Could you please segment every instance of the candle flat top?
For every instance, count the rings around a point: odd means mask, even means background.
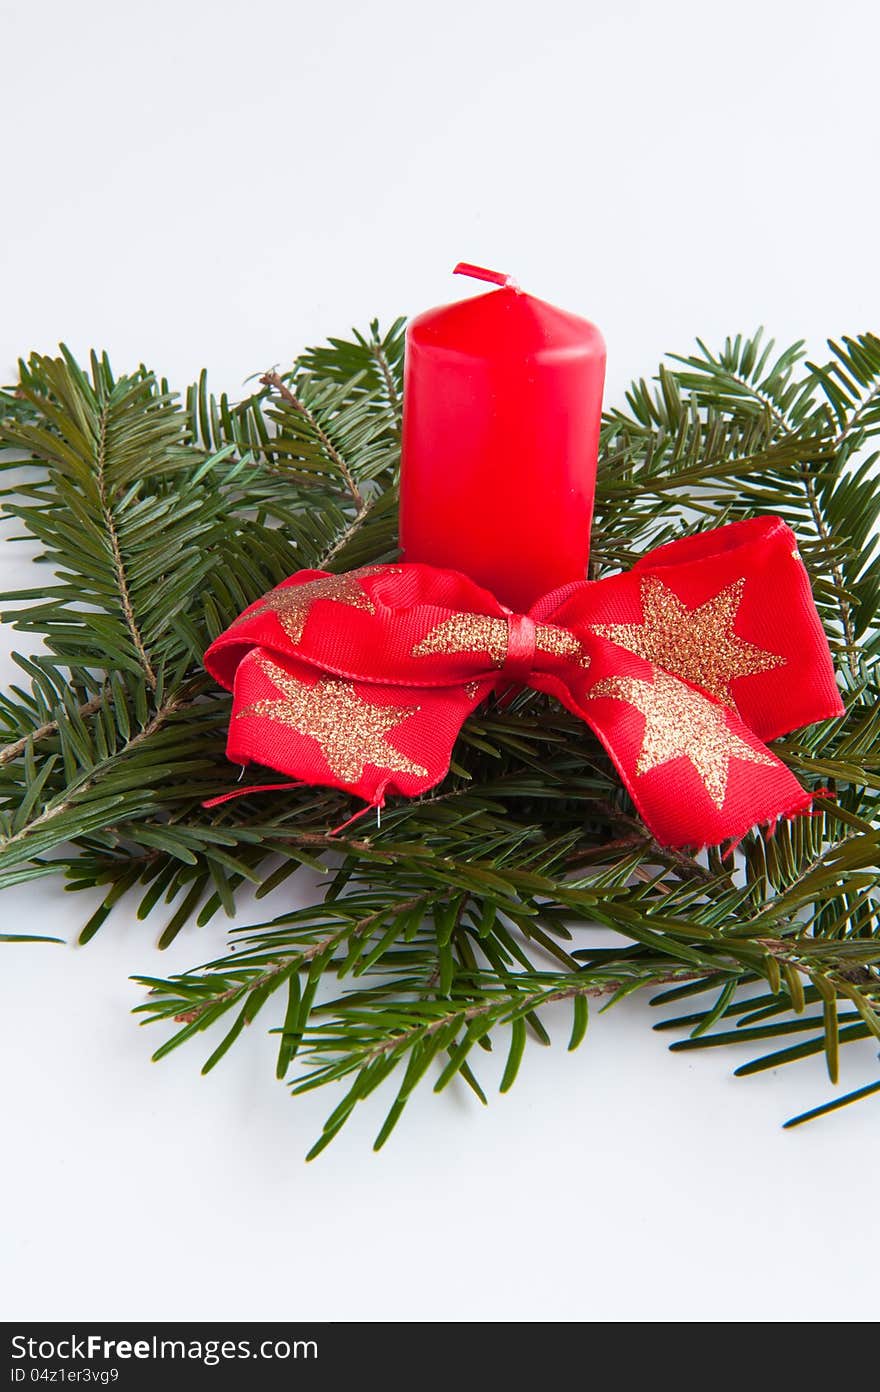
[[[574,354],[604,355],[604,341],[597,327],[585,319],[550,304],[513,287],[508,286],[425,311],[411,321],[408,331],[409,342],[457,353],[484,355],[487,351],[522,354],[535,353],[566,356]]]

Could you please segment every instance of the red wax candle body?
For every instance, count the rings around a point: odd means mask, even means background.
[[[520,291],[499,273],[468,270],[502,283],[501,289],[420,314],[408,327],[405,369],[400,524],[403,559],[458,569],[493,591],[504,604],[521,612],[549,589],[585,576],[593,505],[605,360],[605,344],[596,326]]]

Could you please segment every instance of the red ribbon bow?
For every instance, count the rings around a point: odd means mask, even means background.
[[[250,607],[210,646],[204,661],[210,673],[235,695],[226,753],[237,763],[259,762],[310,784],[337,786],[381,807],[388,791],[412,797],[436,785],[448,771],[452,746],[466,717],[491,692],[519,683],[550,694],[587,723],[602,741],[647,826],[659,841],[670,846],[702,846],[740,837],[752,826],[806,811],[812,798],[763,743],[797,727],[844,713],[826,640],[792,531],[777,517],[739,522],[657,548],[627,572],[596,582],[573,582],[541,598],[526,615],[513,613],[464,574],[419,564],[372,566],[338,576],[312,570],[297,573]]]

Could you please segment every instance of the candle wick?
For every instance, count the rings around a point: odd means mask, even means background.
[[[460,262],[454,267],[453,274],[459,274],[478,279],[520,292],[520,286],[514,278],[506,273],[485,268],[464,262]]]

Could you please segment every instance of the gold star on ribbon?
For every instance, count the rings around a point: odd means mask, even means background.
[[[591,626],[597,634],[655,664],[666,671],[702,687],[727,705],[736,706],[729,684],[736,678],[760,673],[785,664],[785,658],[761,649],[737,636],[734,627],[745,584],[744,578],[737,580],[698,608],[691,610],[657,576],[646,576],[641,581],[643,624],[604,624]]]
[[[412,650],[412,657],[439,654],[450,655],[460,653],[487,654],[494,665],[503,667],[508,648],[508,624],[506,619],[476,614],[461,613],[453,615],[434,627]],[[589,659],[582,656],[581,645],[573,633],[556,625],[536,624],[535,650],[563,657],[581,658],[582,664],[587,665]]]
[[[590,697],[610,696],[626,701],[645,716],[644,734],[635,774],[640,775],[677,758],[684,757],[690,761],[701,779],[710,798],[720,811],[723,806],[727,788],[730,758],[734,758],[755,764],[772,766],[775,761],[769,754],[754,749],[728,728],[724,709],[659,669],[652,683],[629,677],[607,677],[590,690]]]
[[[234,623],[240,624],[267,612],[275,614],[293,644],[299,644],[312,606],[317,600],[332,600],[369,613],[376,613],[373,604],[359,583],[359,579],[376,571],[376,566],[344,574],[327,576],[298,585],[277,587],[264,596],[259,607],[240,616]]]
[[[261,657],[258,664],[280,694],[277,699],[263,698],[238,712],[237,718],[260,716],[278,721],[301,734],[316,740],[329,767],[336,776],[348,783],[359,782],[367,763],[385,770],[425,777],[428,771],[406,757],[386,740],[385,736],[418,710],[418,706],[405,709],[368,704],[360,699],[348,682],[324,678],[312,685],[300,682],[267,658]]]

